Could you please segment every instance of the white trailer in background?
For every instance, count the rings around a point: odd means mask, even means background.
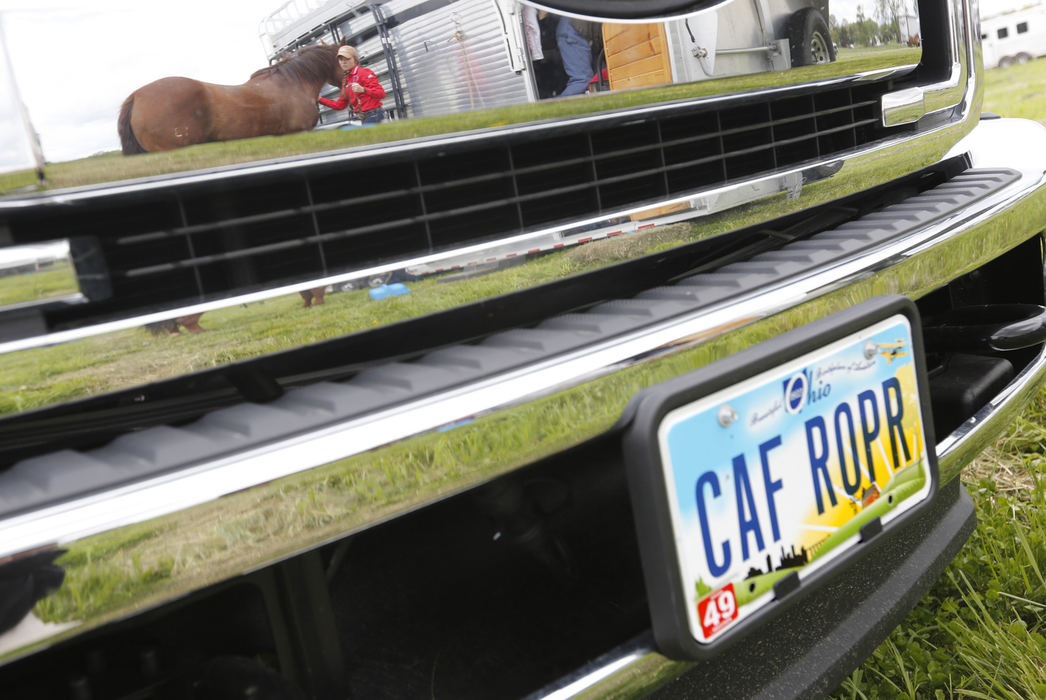
[[[913,15],[900,15],[897,18],[899,32],[902,43],[907,43],[912,46],[921,44],[921,32],[919,18]]]
[[[1023,8],[980,18],[984,68],[1007,67],[1016,63],[1023,63],[1046,54],[1046,5],[1040,3]]]

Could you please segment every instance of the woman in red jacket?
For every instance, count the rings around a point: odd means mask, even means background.
[[[350,46],[341,46],[337,54],[340,68],[344,71],[344,75],[340,94],[336,101],[321,97],[317,100],[322,104],[332,109],[341,110],[351,105],[353,113],[361,119],[364,125],[375,124],[383,121],[385,115],[381,100],[387,95],[373,71],[360,65],[356,49]]]

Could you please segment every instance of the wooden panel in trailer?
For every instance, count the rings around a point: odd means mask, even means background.
[[[605,23],[603,27],[603,39],[610,86],[610,90],[659,85],[672,82],[671,70],[664,25],[660,23],[640,24],[615,24]]]

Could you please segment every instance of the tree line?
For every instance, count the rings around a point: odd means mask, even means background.
[[[833,40],[839,47],[865,47],[896,43],[904,45],[916,45],[920,40],[918,26],[918,0],[872,0],[872,16],[866,15],[863,5],[857,4],[855,20],[839,19],[833,14],[829,16],[829,29]]]

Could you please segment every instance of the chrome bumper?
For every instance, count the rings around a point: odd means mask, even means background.
[[[291,391],[271,404],[225,408],[182,428],[156,428],[128,435],[93,453],[57,453],[19,463],[5,476],[28,489],[66,475],[141,470],[151,464],[154,475],[5,517],[0,523],[0,563],[55,546],[88,557],[94,570],[119,580],[129,596],[70,601],[62,618],[27,638],[11,632],[0,638],[0,660],[8,662],[29,652],[372,526],[610,431],[634,392],[873,296],[895,293],[918,298],[1039,234],[1046,216],[1046,129],[1027,121],[985,121],[949,155],[968,155],[972,182],[995,167],[1010,169],[1000,185],[964,208],[902,224],[919,203],[904,203],[890,218],[902,232],[810,268],[739,285],[710,302],[659,320],[646,318],[648,295],[612,303],[587,314],[593,328],[574,329],[565,350],[533,362],[515,361],[462,381],[474,367],[467,356],[455,355],[437,372],[417,379],[411,364],[396,364],[352,381],[353,397],[373,393],[385,403],[380,411],[344,406],[343,384],[322,384]],[[938,440],[942,482],[947,482],[1016,415],[1044,381],[1046,355],[1040,355],[1004,392],[952,434]],[[632,646],[567,690],[599,684],[600,690],[633,683],[637,664],[651,680],[677,666],[645,646]],[[528,348],[549,350],[562,342],[553,322],[524,337],[514,331],[497,336],[487,347],[514,347],[525,358]],[[636,328],[587,343],[605,318],[631,318]],[[521,418],[548,428],[543,435],[522,435],[515,429]],[[227,446],[216,454],[208,440]],[[673,295],[669,286],[649,294]],[[67,463],[76,463],[77,471],[62,471]],[[22,497],[8,487],[8,498]]]
[[[1021,182],[999,199],[957,218],[950,230],[933,236],[922,245],[915,245],[900,256],[908,261],[929,260],[942,253],[947,261],[963,250],[985,252],[1005,240],[1004,248],[1040,231],[1046,212],[1046,169],[1042,168],[1046,131],[1037,123],[1006,119],[983,122],[955,151],[968,151],[975,168],[1007,163],[1020,168],[1023,174]],[[622,646],[573,676],[534,694],[535,698],[603,697],[621,694],[642,694],[691,669],[693,664],[668,659],[656,651],[651,638],[645,636]],[[1004,428],[1018,417],[1026,405],[1041,389],[1046,379],[1046,351],[1045,347],[1030,365],[990,402],[948,436],[938,436],[937,451],[942,484],[955,480],[965,465],[990,444]],[[894,283],[879,279],[889,287]],[[851,297],[856,301],[865,297]]]

